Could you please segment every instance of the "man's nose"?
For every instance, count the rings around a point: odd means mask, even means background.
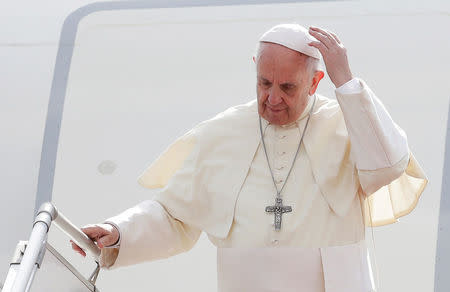
[[[282,102],[281,93],[280,91],[273,87],[272,87],[269,93],[268,102],[272,105],[276,105]]]

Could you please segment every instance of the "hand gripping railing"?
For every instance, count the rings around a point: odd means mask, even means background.
[[[19,243],[12,261],[10,267],[6,280],[3,287],[2,292],[23,292],[29,290],[36,271],[42,262],[46,244],[48,231],[52,222],[60,229],[66,233],[70,238],[84,250],[94,257],[98,266],[98,260],[101,251],[93,241],[78,228],[74,225],[64,216],[60,213],[52,203],[48,202],[42,204],[35,218],[32,231],[29,239],[25,246],[24,242]],[[96,275],[90,277],[95,280]],[[95,270],[98,274],[99,267]]]

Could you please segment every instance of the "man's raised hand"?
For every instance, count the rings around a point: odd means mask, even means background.
[[[80,229],[92,240],[95,241],[100,249],[116,244],[119,239],[119,233],[117,229],[113,225],[109,224],[95,224],[91,225],[87,225]],[[79,253],[83,256],[86,256],[86,253],[76,244],[71,240],[72,249]]]
[[[321,52],[326,68],[328,74],[331,80],[337,88],[349,81],[353,78],[348,61],[346,49],[335,34],[320,28],[314,27],[309,27],[309,33],[319,41],[310,42],[309,45],[315,47]]]

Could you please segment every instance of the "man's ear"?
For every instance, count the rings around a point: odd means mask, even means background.
[[[256,64],[256,59],[254,55],[252,58],[252,59],[255,64]]]
[[[319,83],[322,79],[324,76],[324,72],[322,71],[316,71],[312,79],[311,86],[309,91],[309,95],[313,95],[315,93]]]

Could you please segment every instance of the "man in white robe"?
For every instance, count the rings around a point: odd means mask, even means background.
[[[99,224],[86,227],[82,230],[97,242],[102,251],[100,260],[103,267],[112,268],[164,258],[189,250],[197,241],[202,231],[206,232],[212,243],[217,246],[219,291],[266,291],[351,292],[372,291],[365,242],[365,226],[377,226],[393,223],[414,208],[427,182],[426,176],[409,150],[405,133],[395,124],[380,101],[363,81],[352,76],[344,47],[335,34],[319,28],[305,29],[298,25],[278,25],[261,36],[258,52],[254,58],[257,68],[257,100],[234,107],[199,125],[178,139],[138,177],[138,181],[143,187],[160,189],[155,197]],[[336,87],[337,102],[314,93],[324,74],[316,66],[321,54],[324,59],[328,75]],[[265,211],[267,206],[273,206],[279,190],[283,206],[291,207],[291,211],[281,214],[281,229],[275,228],[274,213]],[[74,243],[74,249],[85,255]]]

